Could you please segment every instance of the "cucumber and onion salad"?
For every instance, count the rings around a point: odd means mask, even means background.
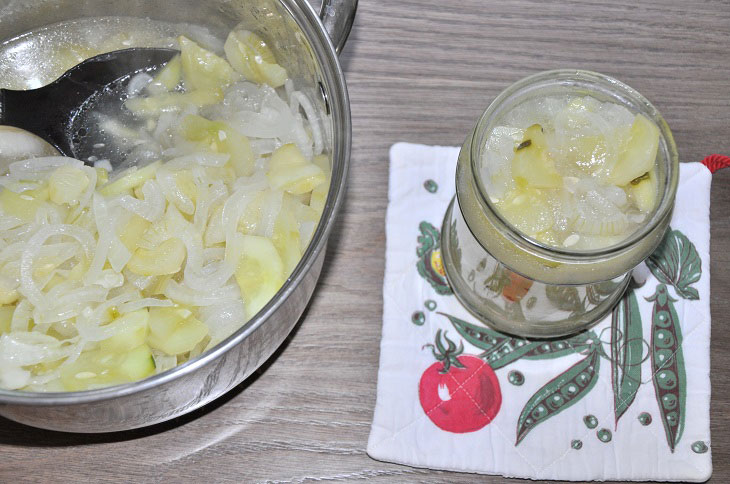
[[[249,31],[234,31],[228,36],[222,52],[215,53],[182,36],[177,40],[181,52],[153,76],[141,74],[131,80],[125,107],[144,122],[135,130],[111,118],[100,119],[100,127],[120,142],[145,147],[131,153],[137,166],[113,174],[108,160],[100,160],[94,168],[72,158],[44,155],[10,163],[0,184],[0,388],[36,391],[76,391],[135,381],[166,370],[199,355],[234,332],[272,298],[299,261],[320,219],[329,185],[330,161],[323,151],[322,131],[312,104],[303,93],[296,91],[264,41]]]
[[[660,134],[657,125],[641,114],[634,114],[624,107],[610,102],[601,102],[589,96],[580,97],[558,96],[531,100],[516,107],[489,135],[482,158],[481,175],[490,198],[499,213],[519,231],[549,246],[588,250],[611,246],[623,240],[645,222],[657,203],[658,190],[656,160]]]

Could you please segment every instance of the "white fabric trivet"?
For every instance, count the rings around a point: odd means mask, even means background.
[[[443,215],[454,192],[454,177],[458,148],[397,143],[390,150],[389,203],[386,222],[387,237],[383,325],[376,405],[367,452],[374,459],[420,467],[538,479],[581,480],[644,480],[705,481],[711,476],[709,409],[710,399],[710,332],[709,209],[711,174],[701,163],[681,163],[680,181],[665,258],[675,260],[651,273],[643,263],[640,270],[647,282],[636,292],[643,336],[640,359],[641,381],[633,401],[616,422],[613,369],[611,351],[611,316],[592,329],[598,340],[592,350],[601,354],[591,387],[577,402],[540,421],[546,409],[533,406],[533,416],[539,420],[515,446],[520,427],[520,416],[541,387],[549,387],[554,380],[594,355],[584,347],[549,359],[521,358],[493,371],[483,363],[475,369],[472,359],[464,370],[453,367],[448,372],[477,371],[470,377],[487,379],[496,374],[502,402],[492,420],[484,426],[485,414],[495,410],[495,396],[484,391],[475,393],[473,384],[447,375],[452,383],[437,384],[440,373],[428,369],[437,363],[433,349],[439,329],[443,349],[448,349],[444,335],[457,347],[463,343],[463,356],[479,357],[485,350],[470,343],[453,321],[484,327],[466,311],[438,277],[440,252],[428,248],[440,229]],[[671,389],[679,378],[665,372],[653,380],[652,337],[671,346],[671,333],[660,331],[653,321],[665,322],[669,316],[654,315],[658,301],[646,300],[662,290],[668,294],[681,328],[683,363],[686,378],[677,384],[686,390],[684,409],[676,396],[654,385]],[[420,399],[439,398],[441,403],[426,414]],[[449,419],[448,412],[463,412],[463,418]],[[665,421],[674,421],[673,433],[665,430]],[[660,282],[654,274],[662,269],[666,274]],[[657,393],[666,400],[663,414]],[[594,368],[584,368],[587,380]],[[547,391],[547,398],[562,398]]]

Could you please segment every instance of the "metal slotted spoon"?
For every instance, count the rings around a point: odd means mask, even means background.
[[[153,71],[168,61],[180,51],[164,48],[131,48],[102,54],[88,59],[70,69],[55,81],[40,88],[29,90],[18,90],[0,89],[0,124],[16,127],[33,133],[55,147],[61,154],[79,159],[91,164],[89,158],[97,141],[95,136],[84,126],[84,116],[91,112],[94,105],[105,103],[105,111],[123,113],[121,105],[125,99],[117,94],[136,73]]]

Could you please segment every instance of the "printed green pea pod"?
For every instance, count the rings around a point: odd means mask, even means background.
[[[521,358],[532,359],[549,359],[582,352],[589,350],[598,342],[598,336],[592,331],[584,332],[567,339],[554,340],[532,341],[503,334],[486,327],[472,324],[447,314],[439,313],[447,317],[460,335],[471,344],[485,351],[480,356],[488,362],[493,369],[501,368]]]
[[[599,343],[599,339],[594,331],[586,331],[566,339],[534,341],[535,345],[526,353],[524,357],[531,360],[550,359],[577,353],[581,353],[590,349]]]
[[[670,450],[674,451],[680,440],[684,429],[686,400],[686,376],[684,360],[682,349],[682,334],[679,319],[673,304],[676,300],[671,297],[665,284],[659,284],[654,295],[646,299],[653,302],[651,337],[651,359],[653,374],[653,383],[662,423]]]
[[[573,405],[590,392],[598,380],[600,360],[598,351],[593,350],[590,355],[575,364],[539,389],[529,400],[524,407],[517,422],[516,437],[516,446],[520,443],[530,431],[540,424]]]
[[[641,317],[639,310],[638,301],[634,290],[629,290],[623,297],[612,313],[611,340],[612,383],[614,398],[614,411],[616,424],[633,402],[641,383],[641,369],[643,346],[643,337]]]

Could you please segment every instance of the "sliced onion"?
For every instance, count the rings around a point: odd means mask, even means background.
[[[233,299],[240,298],[240,291],[237,285],[229,285],[216,289],[205,292],[201,291],[196,291],[184,285],[178,284],[174,280],[170,280],[167,284],[164,291],[165,296],[180,304],[191,306],[207,306]]]

